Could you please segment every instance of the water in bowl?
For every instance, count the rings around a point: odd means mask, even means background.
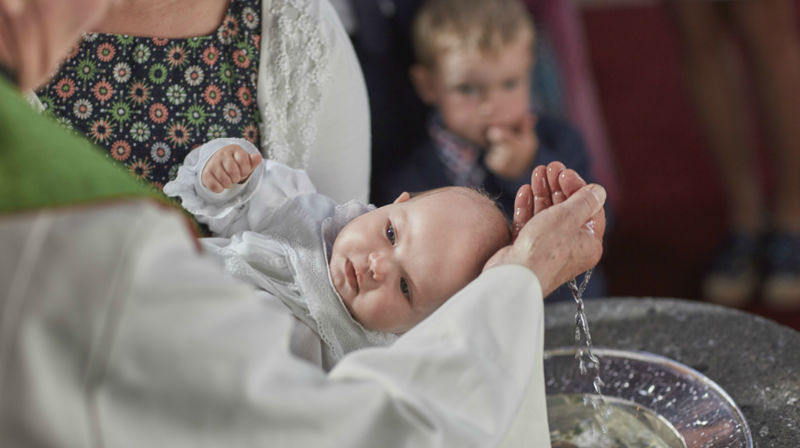
[[[598,412],[591,406],[586,406],[585,402],[589,400],[596,403],[601,400],[593,399],[587,394],[558,394],[547,397],[548,418],[552,448],[687,448],[683,438],[669,422],[652,411],[635,403],[621,399],[607,396],[599,403],[604,412]]]

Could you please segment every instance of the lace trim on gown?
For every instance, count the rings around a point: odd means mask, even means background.
[[[328,76],[329,52],[318,15],[312,9],[312,2],[301,0],[274,0],[269,4],[268,15],[271,21],[265,33],[269,49],[265,60],[269,73],[266,93],[269,102],[262,114],[265,123],[262,144],[269,158],[297,168],[307,168],[311,150],[317,136],[316,117],[322,95],[322,87]]]

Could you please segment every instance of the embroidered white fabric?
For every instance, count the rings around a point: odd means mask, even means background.
[[[322,87],[328,75],[329,53],[318,18],[311,9],[313,3],[306,0],[272,0],[268,6],[266,1],[262,7],[268,8],[268,14],[263,14],[265,19],[262,40],[267,44],[262,51],[268,52],[261,70],[269,70],[267,90],[269,100],[261,112],[264,123],[262,137],[262,146],[266,151],[269,158],[293,167],[307,168],[311,150],[317,136],[317,113],[322,94]]]

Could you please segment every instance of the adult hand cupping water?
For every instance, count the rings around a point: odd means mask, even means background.
[[[588,185],[572,170],[568,170],[561,163],[555,162],[546,167],[540,166],[533,171],[531,185],[520,187],[515,204],[513,244],[502,249],[487,262],[485,269],[504,264],[522,264],[536,273],[545,296],[568,280],[592,267],[599,261],[602,254],[602,239],[605,229],[605,217],[603,206],[606,196],[605,190],[599,185]]]

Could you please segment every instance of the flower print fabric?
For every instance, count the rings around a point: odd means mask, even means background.
[[[261,0],[232,0],[221,26],[211,35],[182,39],[169,39],[93,33],[86,34],[46,86],[37,92],[44,106],[63,126],[81,133],[108,152],[110,157],[124,164],[137,176],[159,187],[174,178],[188,151],[212,139],[227,137],[244,138],[258,146],[260,118],[255,101],[261,26]]]

